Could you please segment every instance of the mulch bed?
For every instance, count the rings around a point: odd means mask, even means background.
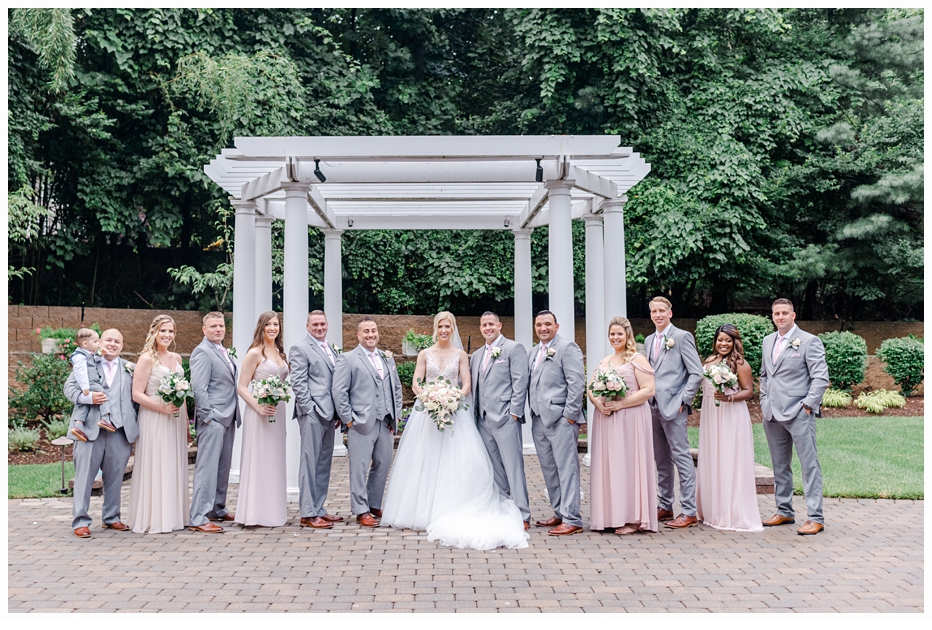
[[[912,417],[920,417],[924,415],[924,397],[920,396],[906,398],[907,405],[902,408],[888,408],[880,415],[887,416]],[[872,414],[856,407],[853,402],[848,408],[822,408],[822,418],[847,417],[862,417],[875,416],[879,414]],[[751,400],[747,401],[752,424],[762,423],[763,419],[759,398],[756,394]],[[688,418],[687,426],[699,426],[699,412],[697,408]]]
[[[8,452],[8,465],[35,464],[59,463],[61,460],[61,448],[57,446],[53,446],[47,438],[46,434],[44,429],[40,429],[40,438],[37,450],[32,452]],[[65,447],[65,457],[66,461],[70,461],[72,456],[72,450],[70,446]]]

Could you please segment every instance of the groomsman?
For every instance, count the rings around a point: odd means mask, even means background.
[[[656,329],[645,341],[649,361],[655,372],[656,393],[649,401],[652,416],[654,453],[658,474],[658,520],[666,521],[665,526],[673,528],[683,528],[695,526],[697,522],[695,467],[689,449],[687,430],[687,418],[691,410],[691,404],[701,384],[703,370],[693,335],[670,324],[673,315],[671,302],[663,297],[654,297],[649,304],[651,317]],[[673,521],[674,481],[674,463],[679,474],[681,514]]]
[[[222,533],[224,529],[209,520],[233,521],[235,516],[226,509],[226,501],[235,432],[241,421],[236,389],[237,367],[222,344],[226,332],[224,316],[222,312],[211,312],[204,315],[202,329],[205,337],[190,355],[191,382],[195,397],[195,412],[198,450],[193,481],[193,493],[190,514],[190,529],[207,533]]]
[[[332,379],[338,351],[325,340],[329,327],[324,311],[315,310],[308,314],[306,325],[309,335],[290,349],[291,382],[295,396],[294,418],[297,419],[301,437],[301,451],[298,476],[299,492],[300,526],[321,529],[331,529],[334,522],[342,521],[343,517],[328,515],[324,505],[328,494],[334,443],[334,430],[339,421],[336,415],[331,394]]]
[[[332,383],[332,393],[335,410],[339,418],[348,428],[348,446],[351,508],[358,524],[365,527],[377,527],[382,513],[382,502],[393,453],[395,431],[402,407],[402,391],[394,360],[391,355],[378,349],[379,333],[375,321],[364,317],[357,325],[358,346],[351,351],[340,355],[335,366]]]
[[[554,514],[551,518],[535,522],[538,527],[551,527],[549,535],[570,535],[583,531],[580,510],[580,472],[578,450],[579,421],[582,417],[582,404],[586,385],[581,350],[575,342],[557,336],[559,325],[554,314],[544,309],[535,317],[535,332],[540,342],[529,358],[529,397],[532,416],[532,434]]]
[[[132,399],[132,374],[126,362],[119,356],[123,346],[123,337],[117,329],[108,329],[101,334],[102,358],[94,358],[103,366],[104,392],[92,392],[85,397],[72,372],[64,386],[64,394],[72,403],[94,405],[83,428],[88,442],[74,441],[73,456],[75,468],[72,528],[76,537],[89,538],[92,520],[88,513],[92,486],[98,470],[102,471],[103,491],[102,527],[125,532],[131,528],[120,521],[122,481],[133,445],[139,435],[136,412]],[[110,420],[117,431],[100,431],[98,424],[100,403],[110,400]]]
[[[793,507],[792,449],[794,445],[801,464],[808,521],[796,532],[800,535],[814,535],[824,530],[822,476],[816,448],[816,417],[820,415],[820,407],[823,395],[829,384],[829,379],[824,347],[819,338],[798,328],[795,323],[796,315],[790,300],[781,297],[772,303],[772,319],[778,330],[764,338],[760,383],[760,399],[765,433],[772,458],[777,514],[762,523],[767,527],[795,523],[795,511]]]
[[[521,513],[526,532],[530,522],[530,509],[523,462],[523,444],[522,433],[529,377],[527,352],[522,344],[506,338],[501,333],[502,324],[497,314],[487,311],[480,317],[480,332],[486,343],[474,352],[470,361],[473,387],[473,402],[478,428],[493,465],[495,483],[501,495],[511,498]]]

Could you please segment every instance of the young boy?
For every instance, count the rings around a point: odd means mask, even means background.
[[[103,392],[103,381],[104,377],[94,357],[99,348],[99,336],[96,331],[86,328],[80,328],[76,335],[77,348],[70,358],[77,383],[82,390],[82,394],[86,396],[93,392]],[[86,442],[88,438],[83,431],[84,424],[90,413],[92,405],[79,403],[75,405],[72,415],[73,427],[70,432],[76,439]],[[108,431],[113,432],[117,429],[110,421],[109,402],[105,402],[100,405],[100,420],[97,425]]]

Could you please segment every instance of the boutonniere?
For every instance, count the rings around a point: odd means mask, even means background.
[[[490,355],[492,359],[495,359],[499,357],[502,351],[501,347],[495,346],[493,346],[490,351]]]
[[[94,354],[99,357],[102,357],[103,355],[102,349],[98,349]]]
[[[795,338],[789,342],[789,344],[794,350],[798,350],[800,345],[801,345],[801,340],[797,337]]]
[[[134,374],[134,371],[136,364],[131,362],[125,362],[124,364],[124,368],[125,372],[131,375]]]
[[[675,340],[671,337],[669,338],[665,337],[664,340],[664,346],[665,350],[669,350],[673,348],[675,344]]]
[[[226,349],[227,354],[231,357],[235,359],[238,359],[235,347],[230,346],[232,347]]]
[[[393,358],[393,353],[390,351],[386,350],[384,351],[380,351],[381,357],[387,361]]]
[[[334,345],[333,344],[332,349],[335,354],[339,355],[343,353],[343,348]]]
[[[551,360],[554,356],[556,353],[555,349],[551,348],[548,348],[546,352],[546,360]]]

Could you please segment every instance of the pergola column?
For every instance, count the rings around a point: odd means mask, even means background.
[[[273,290],[272,281],[272,243],[271,228],[274,218],[267,215],[257,215],[255,219],[255,312],[257,317],[266,311],[273,310],[272,294]]]
[[[585,214],[583,218],[585,225],[585,269],[586,291],[586,352],[587,383],[599,361],[606,352],[606,323],[604,319],[604,291],[606,271],[605,266],[602,216],[594,214]],[[589,466],[589,454],[591,450],[592,431],[588,431],[590,442],[583,463]],[[594,407],[587,397],[588,418],[593,418]]]
[[[555,314],[561,329],[560,335],[571,341],[575,341],[572,229],[571,193],[575,180],[553,180],[546,182],[545,186],[549,191],[549,235],[548,239],[549,267],[549,310]]]
[[[515,340],[523,345],[530,354],[533,343],[532,269],[531,262],[531,235],[534,229],[513,229],[515,240],[514,269],[514,312]],[[522,426],[522,440],[525,454],[536,454],[531,429],[531,425],[529,412],[526,407],[525,417],[528,421]]]
[[[612,269],[611,273],[605,275],[604,294],[606,322],[615,316],[627,317],[626,300],[626,274],[623,208],[628,199],[625,195],[617,198],[607,200],[602,203],[604,230],[604,243],[605,269]]]
[[[232,344],[240,358],[236,363],[240,364],[250,344],[256,320],[253,304],[255,293],[255,222],[257,203],[253,200],[244,201],[230,198],[235,211],[233,265],[234,263],[233,286],[233,303]],[[236,432],[230,472],[230,481],[235,483],[239,481],[241,432]],[[238,397],[237,401],[242,412],[246,404]]]
[[[342,303],[342,275],[341,242],[342,230],[330,229],[322,229],[325,239],[324,262],[324,309],[328,324],[328,341],[338,347],[343,348]],[[347,455],[347,449],[343,444],[341,431],[334,431],[334,457]]]
[[[285,195],[285,219],[283,275],[283,342],[286,352],[307,335],[306,322],[308,311],[308,289],[309,285],[308,264],[308,193],[311,186],[306,182],[289,182],[282,185]],[[287,486],[290,501],[298,500],[298,469],[300,457],[300,436],[296,422],[286,422],[286,433]],[[287,406],[286,418],[292,418],[294,398]]]

